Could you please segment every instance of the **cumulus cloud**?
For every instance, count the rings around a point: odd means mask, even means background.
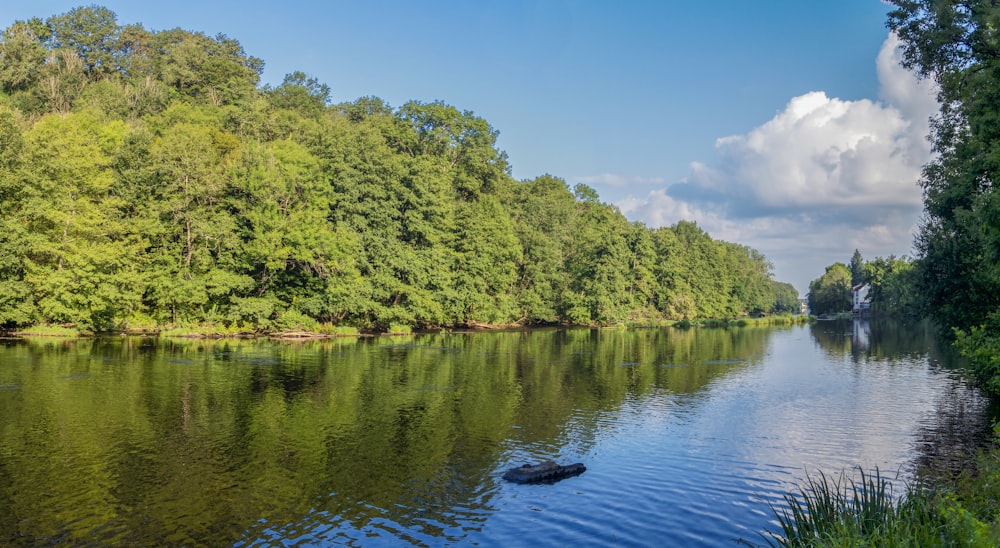
[[[821,275],[825,266],[835,261],[846,261],[856,247],[867,257],[909,254],[921,206],[921,191],[917,184],[922,167],[931,157],[928,120],[936,111],[935,89],[930,81],[921,81],[900,65],[899,38],[890,34],[875,61],[880,84],[880,100],[841,100],[818,90],[793,98],[770,120],[744,134],[717,139],[717,160],[710,163],[693,163],[686,181],[618,202],[622,212],[651,226],[669,225],[681,220],[694,220],[716,238],[748,244],[764,252],[776,264],[776,278],[793,283],[804,294],[810,280]]]

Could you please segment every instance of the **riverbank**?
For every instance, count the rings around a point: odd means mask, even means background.
[[[329,324],[300,326],[279,330],[256,329],[238,325],[205,324],[182,326],[148,326],[128,328],[107,332],[96,333],[70,325],[39,325],[6,331],[0,331],[0,335],[18,337],[52,337],[73,338],[112,334],[188,338],[256,338],[263,337],[282,340],[295,340],[382,335],[409,335],[420,331],[437,332],[441,331],[452,332],[461,330],[488,331],[508,329],[529,329],[536,326],[526,326],[518,324],[486,324],[478,322],[470,325],[427,330],[423,330],[402,324],[392,324],[385,328],[364,330],[351,326],[336,326]],[[577,327],[627,329],[640,329],[670,327],[685,329],[695,327],[712,328],[773,326],[806,324],[816,321],[816,316],[786,314],[751,318],[647,321],[640,321],[609,325],[561,325],[561,327]]]
[[[893,500],[890,483],[876,470],[868,475],[862,470],[859,479],[841,477],[833,479],[823,475],[811,478],[796,496],[786,495],[787,510],[774,510],[782,530],[763,533],[769,546],[830,546],[917,546],[921,547],[942,546],[992,547],[1000,545],[1000,451],[995,445],[978,456],[970,469],[950,478],[938,478],[909,486],[903,497]]]
[[[883,546],[1000,546],[1000,424],[993,424],[993,438],[989,445],[960,466],[958,471],[950,473],[938,471],[932,475],[924,474],[919,484],[909,486],[903,496],[893,501],[877,471],[865,481],[863,471],[861,482],[848,481],[831,482],[824,477],[810,479],[797,495],[785,497],[789,511],[774,511],[782,527],[781,534],[765,533],[770,546],[848,546],[864,545]],[[962,356],[970,359],[973,373],[987,391],[996,395],[996,384],[991,384],[991,373],[997,357],[995,339],[984,337],[964,339],[959,337]]]

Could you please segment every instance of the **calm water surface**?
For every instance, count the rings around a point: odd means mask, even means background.
[[[920,468],[948,469],[986,437],[993,412],[990,402],[971,387],[923,327],[826,322],[804,327],[664,330],[552,330],[368,338],[297,344],[256,341],[159,341],[139,338],[3,341],[0,345],[0,544],[235,545],[573,545],[577,546],[732,545],[740,538],[761,543],[760,530],[774,526],[769,508],[812,473],[877,467],[906,481]],[[499,479],[507,468],[549,459],[587,464],[587,473],[552,485],[513,485]]]

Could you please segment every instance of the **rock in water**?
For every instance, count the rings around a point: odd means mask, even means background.
[[[581,474],[587,470],[583,463],[576,463],[564,466],[560,465],[553,461],[548,461],[533,466],[529,464],[524,464],[523,466],[511,469],[503,475],[503,479],[512,482],[521,484],[534,483],[554,483],[563,479]]]

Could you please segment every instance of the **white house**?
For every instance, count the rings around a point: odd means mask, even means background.
[[[870,313],[869,291],[870,287],[868,283],[862,283],[852,287],[852,310],[855,315],[866,315]]]

